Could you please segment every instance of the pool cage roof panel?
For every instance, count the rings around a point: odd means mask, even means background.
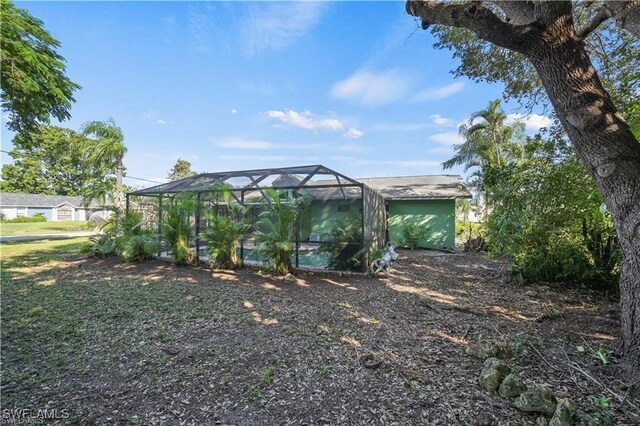
[[[131,192],[130,195],[143,196],[160,196],[166,194],[174,194],[186,192],[195,193],[203,193],[210,192],[213,187],[220,184],[228,184],[233,188],[234,192],[259,191],[266,188],[291,189],[314,188],[314,190],[336,188],[344,198],[342,188],[357,187],[361,188],[363,184],[355,180],[326,167],[321,165],[303,166],[248,170],[200,174],[175,181]],[[322,181],[313,181],[313,177],[320,177]]]

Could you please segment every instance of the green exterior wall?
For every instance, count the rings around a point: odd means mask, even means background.
[[[334,227],[334,220],[347,217],[354,215],[361,218],[361,200],[339,200],[337,201],[316,201],[312,202],[309,208],[307,218],[303,220],[302,231],[303,237],[311,234],[315,234],[319,236],[321,240],[326,237]],[[346,205],[350,206],[349,212],[340,212],[338,207]]]
[[[453,249],[455,245],[455,200],[424,200],[420,201],[388,200],[388,224],[390,241],[402,244],[404,227],[410,224],[427,228],[426,237],[420,242],[420,247],[436,249],[449,248]]]

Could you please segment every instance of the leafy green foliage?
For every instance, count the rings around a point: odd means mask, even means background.
[[[261,377],[261,381],[266,385],[271,385],[273,382],[273,378],[276,372],[276,365],[272,363],[267,366],[267,368],[262,372]]]
[[[137,234],[127,235],[119,242],[118,247],[120,257],[126,261],[141,261],[151,259],[154,257],[158,247],[157,237],[152,232],[148,231]]]
[[[193,226],[191,220],[191,216],[195,211],[196,207],[196,201],[193,196],[187,194],[182,195],[178,195],[168,199],[167,205],[163,209],[162,230],[164,239],[171,251],[176,265],[183,265],[192,264],[196,259],[196,257],[190,248],[193,237]]]
[[[8,128],[20,133],[33,131],[39,122],[48,123],[51,114],[61,122],[70,118],[70,109],[74,101],[73,92],[81,88],[65,75],[65,60],[57,51],[61,44],[45,30],[42,21],[34,17],[28,11],[16,7],[10,0],[0,0],[0,47],[2,59],[0,63],[0,83],[3,110],[9,113]]]
[[[257,226],[256,239],[258,251],[268,259],[276,273],[284,275],[292,270],[291,257],[295,247],[296,237],[299,231],[302,215],[308,204],[308,200],[302,197],[289,199],[283,197],[274,189],[263,190],[267,198],[264,211],[259,214]]]
[[[500,105],[500,100],[492,100],[485,109],[472,114],[467,123],[460,126],[460,135],[464,138],[464,142],[453,146],[455,154],[452,158],[442,163],[443,169],[448,169],[458,165],[463,165],[465,171],[473,168],[474,172],[469,176],[469,184],[477,189],[485,202],[485,208],[489,208],[490,198],[484,188],[484,170],[493,167],[499,167],[517,157],[521,154],[520,142],[523,140],[524,126],[520,123],[506,124],[507,117]]]
[[[186,160],[178,159],[177,161],[170,171],[167,177],[169,181],[173,181],[181,179],[192,176],[196,174],[191,168],[191,163]]]
[[[574,152],[566,147],[559,147],[538,137],[530,139],[523,147],[525,153],[519,160],[500,167],[487,168],[482,171],[485,189],[492,199],[492,211],[486,222],[487,236],[492,251],[509,257],[514,263],[517,278],[527,281],[541,280],[588,284],[612,283],[618,278],[620,255],[610,214],[601,212],[602,198],[593,181],[581,165]]]
[[[451,50],[454,58],[458,60],[458,66],[452,73],[457,77],[465,76],[475,81],[500,82],[505,86],[504,94],[507,99],[512,98],[529,107],[549,104],[537,73],[532,64],[521,55],[479,39],[474,33],[468,30],[436,25],[431,30],[437,40],[433,47]],[[626,119],[630,121],[630,106],[637,101],[637,92],[640,85],[640,55],[636,55],[640,48],[640,42],[631,35],[617,27],[611,20],[603,24],[585,40],[585,46],[597,70],[599,78]],[[586,2],[574,2],[574,17],[578,26],[584,27],[596,8],[585,7]],[[496,13],[501,14],[501,10],[495,9]]]
[[[215,188],[212,193],[215,202],[212,211],[209,212],[207,217],[209,225],[202,235],[203,240],[207,243],[210,258],[210,262],[214,267],[223,268],[234,269],[240,264],[237,254],[237,249],[238,241],[250,230],[250,225],[246,223],[246,208],[233,202],[229,188]],[[219,203],[220,199],[224,200],[224,205],[220,207]]]
[[[1,191],[43,194],[74,195],[85,195],[97,187],[111,187],[114,183],[110,176],[114,173],[114,169],[108,164],[90,164],[84,160],[84,154],[88,139],[73,130],[59,127],[40,125],[36,131],[16,135],[12,142],[13,146],[10,156],[14,158],[14,164],[6,164],[2,166],[2,180],[0,184]]]
[[[419,227],[415,224],[407,224],[403,229],[403,240],[402,244],[406,247],[413,250],[419,247],[421,241],[427,236],[428,228]]]
[[[613,426],[616,424],[611,416],[612,405],[611,407],[611,396],[601,396],[593,399],[592,404],[596,411],[595,415],[591,416],[589,424],[601,426]]]
[[[610,350],[603,344],[598,344],[597,348],[594,348],[586,342],[583,337],[584,344],[580,345],[576,348],[578,352],[583,354],[587,354],[603,365],[607,365],[610,364]]]
[[[135,211],[130,211],[123,215],[119,214],[113,214],[101,227],[102,234],[91,238],[93,243],[92,254],[98,256],[119,255],[124,261],[141,261],[153,258],[159,247],[156,235],[150,230],[145,227],[145,223],[141,214]]]
[[[361,257],[363,236],[362,231],[362,223],[361,218],[355,215],[350,216],[334,220],[334,226],[329,233],[329,237],[330,241],[321,243],[319,252],[327,254],[329,258],[328,268],[338,270],[359,270],[362,266],[362,261]]]
[[[11,219],[5,219],[7,218],[0,220],[0,221],[4,223],[33,223],[46,222],[47,220],[44,214],[42,213],[37,213],[30,217],[24,216],[19,216],[15,218]]]
[[[92,121],[85,123],[82,127],[82,132],[84,136],[94,138],[87,140],[84,149],[83,161],[90,166],[100,168],[104,168],[115,171],[115,184],[113,188],[106,186],[95,188],[88,198],[95,197],[105,199],[107,195],[112,195],[115,203],[116,208],[124,211],[125,205],[125,189],[123,183],[124,169],[123,159],[127,150],[124,144],[124,136],[122,131],[116,124],[114,120],[111,118],[105,121]]]

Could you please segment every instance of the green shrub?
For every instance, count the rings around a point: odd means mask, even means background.
[[[11,219],[3,219],[2,222],[9,223],[38,223],[47,222],[47,218],[45,217],[44,213],[37,213],[30,217],[24,216],[19,216],[15,218]]]
[[[403,238],[402,245],[410,249],[415,249],[419,247],[422,239],[424,239],[427,234],[428,228],[420,227],[414,224],[408,224],[403,229]]]
[[[123,236],[118,243],[118,250],[121,258],[126,261],[142,261],[152,259],[158,250],[158,245],[157,238],[150,231],[138,234]]]
[[[191,221],[191,216],[195,211],[196,207],[196,203],[194,199],[191,195],[177,195],[170,199],[164,211],[162,225],[163,237],[173,255],[175,265],[185,265],[194,263],[196,259],[194,252],[190,248],[193,237],[193,227]]]
[[[91,254],[95,256],[104,256],[115,255],[117,252],[117,245],[118,243],[116,235],[109,234],[105,233],[106,234],[101,234],[91,237],[90,240],[93,244]]]
[[[256,234],[257,251],[267,258],[276,273],[284,275],[292,271],[291,259],[295,246],[296,237],[300,227],[300,221],[308,203],[307,198],[282,199],[279,193],[273,189],[264,190],[267,199],[266,209],[259,214],[258,221],[258,230]]]
[[[93,255],[100,256],[117,255],[126,261],[142,261],[152,258],[159,248],[156,236],[151,230],[145,228],[145,223],[140,213],[131,211],[123,215],[117,212],[110,217],[101,227],[102,234],[90,238],[93,244],[91,251]]]
[[[560,161],[536,157],[522,164],[511,164],[491,170],[492,180],[491,190],[492,210],[486,222],[487,237],[491,252],[508,257],[514,264],[512,279],[517,282],[550,281],[593,286],[616,283],[619,271],[620,253],[611,217],[602,206],[602,198],[593,182],[572,153]]]
[[[362,252],[362,223],[361,218],[354,216],[347,217],[334,220],[334,226],[329,234],[330,241],[321,243],[319,252],[327,254],[329,257],[328,267],[331,269],[342,270],[359,270],[362,266],[362,262],[361,258]]]
[[[210,258],[210,262],[214,267],[233,269],[239,265],[239,261],[237,255],[237,246],[238,242],[247,231],[249,226],[241,222],[237,222],[231,217],[214,214],[208,216],[209,221],[209,225],[206,230],[202,233],[202,239],[207,243]]]
[[[201,236],[208,246],[209,258],[211,265],[218,268],[234,269],[242,263],[238,260],[237,252],[237,246],[240,239],[249,231],[250,227],[246,222],[246,216],[247,210],[242,206],[236,203],[232,196],[232,189],[227,185],[218,185],[211,189],[211,194],[214,204],[207,217],[208,221],[208,226]],[[223,200],[224,206],[219,205]]]

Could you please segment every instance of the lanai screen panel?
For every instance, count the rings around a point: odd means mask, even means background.
[[[386,200],[378,193],[365,185],[362,189],[363,199],[364,242],[366,255],[368,256],[372,249],[380,249],[384,247],[386,243],[387,220],[386,209]],[[366,264],[372,260],[367,257]]]
[[[360,183],[346,176],[320,165],[249,170],[212,173],[205,173],[156,186],[135,191],[130,194],[135,195],[146,196],[185,193],[208,193],[218,185],[223,184],[233,187],[235,194],[269,188],[290,189],[300,189],[308,185],[313,185],[312,180],[321,180],[323,187],[360,186]]]
[[[309,201],[308,218],[296,241],[296,257],[294,265],[307,266],[300,262],[305,261],[315,262],[322,257],[320,248],[329,243],[333,243],[331,229],[335,227],[338,221],[352,215],[357,218],[362,228],[362,241],[344,241],[345,247],[356,245],[362,249],[357,251],[362,254],[362,270],[366,269],[368,262],[367,253],[371,247],[382,247],[385,241],[386,219],[384,200],[374,191],[357,181],[321,165],[209,173],[205,173],[130,193],[131,198],[154,197],[160,207],[158,214],[158,223],[163,205],[176,195],[187,194],[197,196],[201,207],[193,220],[196,224],[194,238],[196,250],[200,247],[199,232],[207,226],[206,216],[214,205],[215,189],[222,184],[230,188],[235,202],[249,208],[251,217],[255,220],[271,201],[267,191],[276,191],[284,200],[303,197]],[[259,255],[253,236],[248,236],[238,247],[240,256],[245,260],[251,260]]]

